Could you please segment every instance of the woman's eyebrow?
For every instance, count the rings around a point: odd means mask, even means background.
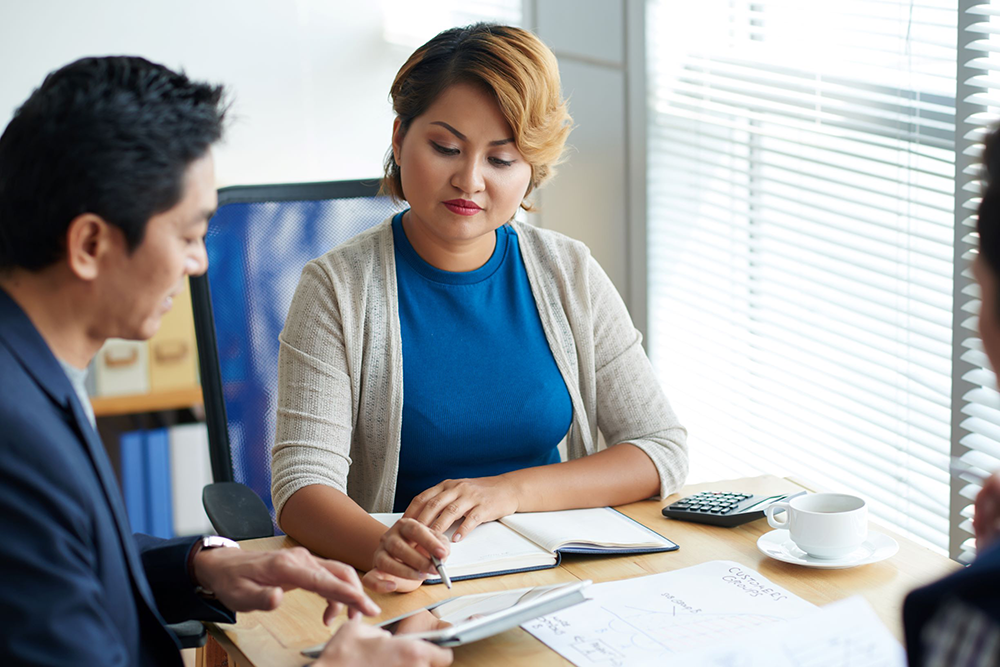
[[[432,121],[430,125],[438,125],[445,128],[459,139],[463,141],[467,141],[467,137],[462,133],[447,123],[442,121]],[[492,141],[488,144],[491,146],[498,146],[514,142],[513,136],[509,138]]]

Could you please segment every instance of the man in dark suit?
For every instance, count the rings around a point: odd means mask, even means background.
[[[379,613],[350,566],[313,557],[303,549],[266,553],[245,552],[219,538],[163,540],[131,534],[115,477],[94,427],[94,417],[83,388],[84,369],[108,337],[150,338],[187,276],[203,273],[208,265],[203,239],[216,204],[211,146],[220,138],[225,114],[222,88],[203,84],[137,57],[81,59],[49,75],[18,111],[0,138],[0,638],[0,662],[6,665],[179,665],[178,642],[163,623],[189,619],[232,621],[235,611],[276,608],[284,590],[303,587],[328,598],[327,622],[348,605],[352,617]],[[353,620],[336,633],[318,664],[449,664],[451,653],[421,641],[401,640]]]
[[[976,498],[974,522],[978,555],[974,563],[965,569],[910,594],[904,603],[904,624],[909,664],[913,667],[993,667],[1000,664],[1000,539],[1000,475],[995,474],[986,481]],[[979,328],[983,346],[993,368],[1000,369],[1000,133],[996,130],[987,138],[984,159],[986,188],[980,205],[977,226],[980,237],[980,249],[973,268],[981,293]]]

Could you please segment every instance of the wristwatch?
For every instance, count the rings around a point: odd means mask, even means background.
[[[189,557],[189,573],[193,581],[196,582],[195,593],[200,596],[209,599],[216,599],[215,593],[198,584],[197,583],[194,576],[194,560],[196,555],[201,551],[206,549],[223,548],[240,548],[238,543],[230,539],[221,536],[213,535],[203,537],[193,545]]]

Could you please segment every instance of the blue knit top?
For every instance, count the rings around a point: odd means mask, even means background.
[[[519,469],[559,462],[557,446],[566,434],[572,419],[571,398],[546,340],[513,227],[506,225],[496,230],[496,246],[490,259],[480,268],[467,272],[450,272],[434,268],[416,253],[402,229],[402,212],[392,220],[403,357],[403,400],[401,446],[394,510],[403,512],[417,494],[446,479],[492,476]]]

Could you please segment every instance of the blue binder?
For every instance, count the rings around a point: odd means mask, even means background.
[[[132,531],[169,539],[174,536],[169,436],[168,429],[122,433],[120,439],[120,454],[123,495],[130,524]]]
[[[167,429],[146,430],[145,456],[146,470],[145,480],[146,490],[147,534],[164,538],[173,538],[173,501],[172,496],[169,434]]]
[[[136,431],[121,434],[119,444],[123,495],[130,525],[133,532],[148,533],[147,518],[147,505],[145,477],[146,471],[144,440],[143,431]]]

